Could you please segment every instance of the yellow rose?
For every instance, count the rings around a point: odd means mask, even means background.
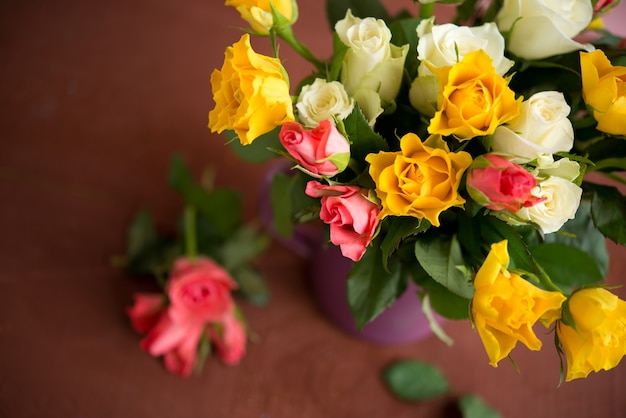
[[[493,244],[489,253],[474,280],[475,291],[471,306],[471,311],[474,325],[482,341],[492,366],[496,367],[500,360],[508,356],[519,340],[531,350],[539,350],[542,344],[535,334],[532,328],[539,319],[547,325],[558,317],[561,304],[567,299],[560,292],[546,291],[538,288],[518,275],[507,270],[509,259],[506,240]]]
[[[626,353],[626,303],[604,288],[587,288],[575,292],[567,302],[575,327],[567,325],[563,321],[559,321],[557,328],[557,334],[567,360],[567,370],[566,381],[586,377],[591,371],[608,370],[617,366],[621,359]]]
[[[610,134],[621,135],[626,135],[626,66],[613,66],[601,49],[588,53],[580,53],[583,98],[586,104],[593,109],[593,115],[598,123],[597,129]]]
[[[505,79],[497,73],[488,54],[482,50],[478,50],[465,55],[461,61],[452,66],[431,69],[437,77],[439,82],[438,105],[439,109],[431,120],[427,131],[432,134],[454,135],[461,140],[492,134],[498,126],[513,119],[519,115],[521,102],[523,98],[515,99],[515,93],[509,88]]]
[[[369,172],[376,185],[376,193],[383,207],[379,217],[383,218],[388,215],[409,216],[428,219],[435,227],[440,225],[438,217],[441,212],[453,206],[461,205],[466,202],[457,192],[464,172],[472,162],[472,156],[466,152],[451,153],[444,141],[439,138],[430,137],[429,142],[437,142],[432,146],[425,145],[416,134],[409,133],[402,137],[400,142],[401,152],[382,152],[367,155],[366,160],[370,165]]]
[[[211,82],[215,108],[208,113],[210,131],[220,133],[225,130],[235,130],[242,145],[248,145],[256,138],[289,121],[294,121],[294,116],[288,83],[286,79],[279,59],[273,58],[258,54],[251,48],[249,34],[244,34],[238,42],[226,49],[224,62],[221,70],[214,70],[211,76]]]
[[[249,24],[253,31],[259,34],[267,35],[274,24],[269,0],[226,0],[225,5],[235,7],[245,21]],[[293,24],[297,19],[297,7],[294,0],[271,0],[277,12],[286,18],[286,20]]]

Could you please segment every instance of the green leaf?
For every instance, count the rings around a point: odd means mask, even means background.
[[[381,245],[382,255],[382,261],[386,270],[389,256],[397,249],[401,241],[407,237],[424,231],[430,227],[430,223],[425,218],[419,219],[414,217],[402,216],[389,216],[383,221],[388,227]]]
[[[459,400],[459,408],[461,411],[463,418],[499,418],[501,417],[500,413],[495,410],[485,403],[479,396],[472,394],[462,396]]]
[[[452,292],[448,289],[435,281],[431,279],[427,281],[419,283],[430,297],[430,302],[433,309],[440,315],[449,319],[457,320],[461,320],[469,318],[469,308],[471,299],[462,297]]]
[[[367,323],[375,318],[387,308],[393,304],[397,297],[399,289],[405,287],[407,278],[402,273],[396,258],[390,265],[390,272],[385,270],[381,262],[380,241],[375,240],[360,260],[354,264],[348,276],[347,285],[347,299],[358,329],[360,329]]]
[[[490,244],[499,242],[505,239],[508,241],[508,251],[511,262],[510,269],[514,268],[538,275],[541,273],[537,266],[535,261],[531,255],[530,251],[520,232],[505,222],[492,216],[485,216],[480,218],[476,217],[476,219],[481,221],[481,230],[484,241]]]
[[[603,235],[608,238],[621,245],[626,245],[626,199],[615,187],[595,185],[593,185],[594,193],[591,205],[591,213],[594,223]]]
[[[233,152],[240,158],[248,162],[255,163],[262,163],[277,157],[277,154],[271,149],[278,149],[282,148],[279,138],[280,127],[278,127],[273,130],[256,138],[251,144],[243,146],[233,131],[228,131],[227,135],[229,139],[228,143]]]
[[[258,232],[257,228],[250,226],[242,226],[225,242],[220,246],[221,254],[221,260],[225,269],[229,270],[233,270],[252,261],[262,253],[267,247],[270,241],[269,237]]]
[[[340,39],[337,33],[333,31],[333,54],[328,76],[326,81],[334,81],[338,80],[342,67],[343,63],[343,59],[345,55],[349,48]]]
[[[217,189],[210,192],[202,187],[196,185],[190,172],[180,155],[175,155],[171,162],[169,176],[169,183],[172,188],[181,194],[186,204],[197,209],[198,213],[205,215],[215,228],[217,235],[222,238],[227,237],[237,229],[241,222],[241,196],[233,190],[227,189]]]
[[[394,363],[383,370],[383,379],[390,391],[399,398],[412,401],[421,401],[431,399],[445,394],[449,392],[449,384],[441,372],[434,366],[424,362],[412,360],[402,360]]]
[[[566,286],[572,289],[583,285],[601,282],[604,278],[593,258],[585,252],[577,248],[559,243],[546,243],[531,248],[531,253],[536,261],[544,270],[553,282],[559,285]]]
[[[390,21],[391,17],[379,0],[326,0],[326,9],[327,17],[331,30],[334,30],[335,23],[344,18],[348,9],[351,9],[351,11],[354,16],[363,18],[372,17],[385,20],[386,21]]]
[[[128,229],[127,235],[126,254],[129,259],[134,259],[140,255],[147,248],[155,244],[158,236],[152,217],[148,211],[142,210],[137,213],[131,222]]]
[[[266,283],[262,275],[257,271],[247,266],[236,268],[232,273],[233,278],[240,284],[238,289],[249,302],[260,306],[264,306],[268,304],[270,299],[270,294]]]
[[[609,258],[606,246],[606,239],[602,234],[595,226],[590,214],[591,205],[583,201],[580,205],[574,218],[570,220],[562,226],[558,233],[547,234],[545,237],[545,243],[560,243],[578,248],[586,253],[593,258],[603,276],[607,274],[609,266]]]
[[[473,295],[473,288],[470,284],[468,278],[459,267],[466,267],[465,262],[462,255],[461,248],[455,236],[449,237],[438,235],[440,236],[421,239],[416,241],[415,246],[415,255],[419,263],[430,276],[436,281],[454,293],[465,298],[471,298]]]
[[[397,46],[409,45],[409,50],[405,62],[405,67],[411,79],[415,78],[417,75],[417,70],[419,63],[417,56],[417,48],[418,40],[416,28],[422,19],[418,18],[399,19],[389,26],[392,33],[392,43]]]
[[[364,166],[360,169],[366,168],[365,157],[370,153],[375,153],[388,150],[388,144],[383,138],[370,127],[367,120],[358,105],[355,105],[351,114],[343,121],[348,138],[351,143],[351,154],[354,160],[359,161]]]
[[[292,216],[293,210],[291,197],[294,184],[293,180],[293,176],[282,173],[276,173],[272,179],[270,194],[273,218],[273,224],[279,234],[284,237],[288,237],[292,236],[293,230],[293,220]]]

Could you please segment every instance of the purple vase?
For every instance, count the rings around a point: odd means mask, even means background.
[[[339,247],[324,242],[320,224],[310,224],[295,226],[292,238],[285,238],[278,235],[272,224],[271,204],[269,200],[269,193],[272,176],[278,172],[288,172],[289,167],[284,164],[277,164],[268,173],[260,190],[259,203],[260,216],[267,229],[277,240],[296,253],[311,260],[308,279],[316,301],[323,313],[337,326],[350,334],[371,342],[388,345],[415,342],[432,334],[428,321],[422,311],[421,302],[417,294],[418,287],[411,281],[404,294],[397,299],[395,303],[372,321],[368,323],[359,332],[347,301],[347,277],[354,262],[341,254]]]

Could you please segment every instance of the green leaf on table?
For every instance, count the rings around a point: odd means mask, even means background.
[[[449,384],[439,369],[430,364],[424,362],[412,360],[401,360],[394,363],[384,369],[382,377],[387,387],[393,394],[402,399],[413,401],[421,401],[431,399],[448,393],[449,389]]]
[[[126,254],[129,259],[133,259],[137,257],[147,248],[154,245],[158,238],[158,236],[152,217],[148,211],[141,210],[134,217],[129,226],[127,234]]]
[[[391,21],[391,17],[385,8],[379,0],[326,0],[326,11],[328,22],[333,32],[336,22],[344,18],[348,9],[351,9],[352,14],[356,17],[366,18],[373,17],[387,21]]]
[[[273,130],[256,138],[251,144],[246,145],[242,145],[236,135],[233,131],[228,131],[227,135],[229,139],[228,143],[232,151],[240,158],[245,161],[253,163],[260,163],[265,162],[277,157],[277,153],[271,150],[283,148],[278,135],[281,127],[278,127]]]
[[[354,263],[347,280],[347,299],[358,329],[360,329],[367,323],[375,318],[395,302],[400,289],[404,289],[408,278],[403,275],[396,258],[392,259],[389,265],[391,271],[386,271],[381,262],[380,242],[376,239],[358,262]]]
[[[463,418],[499,418],[501,417],[500,413],[495,410],[485,403],[481,397],[473,394],[468,394],[463,396],[459,400],[459,408]]]
[[[421,239],[416,241],[415,246],[415,255],[419,263],[430,276],[436,281],[454,293],[465,298],[471,298],[473,295],[473,289],[464,271],[466,267],[461,248],[456,236],[448,237],[440,235],[440,236]]]
[[[349,140],[351,144],[351,155],[353,160],[362,162],[364,164],[365,157],[370,153],[375,153],[388,150],[388,144],[381,136],[372,129],[358,105],[355,105],[352,112],[343,122]]]
[[[169,183],[172,188],[180,193],[187,205],[193,206],[201,214],[205,216],[213,225],[219,238],[225,238],[229,236],[237,229],[241,222],[241,196],[233,190],[229,189],[218,189],[210,191],[196,184],[191,173],[180,155],[175,155],[171,162],[169,176]]]
[[[232,271],[232,275],[239,285],[238,291],[241,292],[242,296],[251,303],[261,306],[267,305],[270,298],[269,290],[263,276],[256,270],[248,266],[242,266]]]
[[[267,235],[259,233],[259,229],[249,225],[244,225],[239,228],[229,239],[220,246],[221,260],[224,267],[229,270],[234,269],[251,262],[263,252],[268,246],[270,239]]]
[[[602,281],[604,277],[597,265],[595,261],[590,255],[578,248],[559,243],[545,243],[530,248],[531,253],[535,260],[539,264],[554,283],[558,285],[565,286],[570,290],[579,286],[596,283]]]
[[[626,245],[626,198],[614,187],[607,186],[593,185],[594,192],[591,205],[591,213],[594,223],[603,235],[608,238],[621,245]]]

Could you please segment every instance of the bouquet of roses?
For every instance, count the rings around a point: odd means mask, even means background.
[[[544,0],[436,1],[456,4],[454,23],[440,23],[433,14],[435,1],[419,0],[419,15],[406,10],[392,17],[377,0],[328,0],[327,13],[334,36],[333,55],[327,60],[318,59],[296,37],[291,26],[297,19],[297,3],[292,0],[225,0],[250,24],[252,36],[270,36],[275,54],[271,57],[254,52],[249,32],[226,50],[223,67],[210,76],[215,106],[209,113],[209,128],[216,132],[231,131],[234,150],[254,162],[282,155],[293,162],[293,173],[275,178],[271,192],[276,228],[288,236],[296,224],[318,218],[327,226],[329,240],[355,263],[347,279],[348,302],[360,328],[390,306],[411,280],[418,284],[424,306],[449,319],[469,319],[481,338],[491,365],[496,366],[520,342],[535,351],[543,345],[532,330],[537,321],[554,330],[557,351],[567,360],[567,381],[615,367],[626,353],[626,303],[601,284],[609,266],[605,238],[626,245],[626,200],[614,183],[626,183],[620,172],[626,169],[626,53],[624,41],[601,27],[601,17],[620,1],[575,0],[557,3]],[[277,52],[281,39],[312,64],[313,72],[292,91]]]

